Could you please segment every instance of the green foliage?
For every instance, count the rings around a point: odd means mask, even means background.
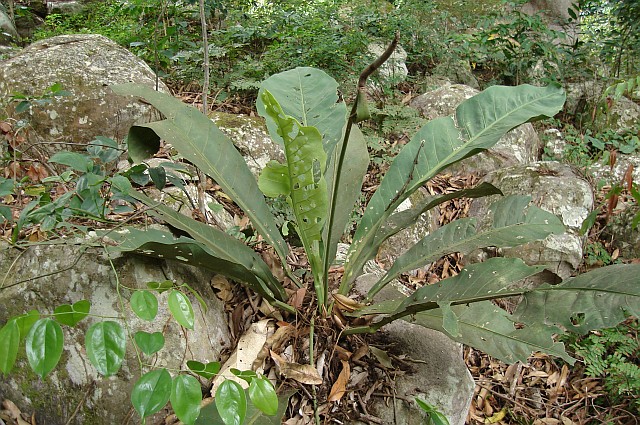
[[[637,395],[640,391],[640,368],[638,364],[640,349],[638,334],[640,328],[637,320],[631,320],[614,328],[609,328],[594,332],[583,338],[578,339],[572,346],[576,355],[583,359],[586,375],[593,377],[600,377],[604,379],[604,385],[614,402],[619,402],[625,398],[635,400],[632,404],[636,414],[640,413],[640,400],[637,399]]]
[[[418,398],[415,399],[417,405],[424,411],[428,414],[429,419],[426,425],[449,425],[448,419],[435,407]]]

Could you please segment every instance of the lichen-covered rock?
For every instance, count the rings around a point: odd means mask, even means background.
[[[114,376],[106,378],[99,375],[87,358],[84,339],[88,326],[101,320],[117,320],[131,331],[162,332],[165,338],[165,347],[152,357],[141,354],[143,362],[161,367],[186,370],[185,362],[192,359],[204,362],[219,360],[220,352],[229,344],[230,338],[222,304],[213,294],[210,284],[212,275],[175,262],[161,261],[130,255],[115,258],[112,265],[100,249],[90,248],[85,251],[82,245],[55,244],[47,246],[33,246],[24,251],[6,247],[0,249],[0,275],[6,277],[0,296],[0,323],[4,323],[10,317],[36,309],[42,314],[50,314],[57,305],[71,304],[84,299],[91,301],[90,315],[73,328],[63,326],[65,342],[61,360],[56,369],[43,379],[36,377],[27,364],[23,348],[14,370],[0,381],[0,399],[10,399],[24,412],[34,412],[37,422],[53,425],[74,424],[107,425],[125,423],[132,412],[129,396],[134,383],[141,375],[140,364],[130,341],[127,346],[127,354],[121,370]],[[159,311],[155,319],[149,323],[138,319],[129,308],[130,288],[147,289],[146,282],[171,280],[178,284],[188,284],[202,296],[207,307],[206,312],[194,297],[189,294],[195,314],[195,326],[193,331],[186,330],[170,317],[167,305],[168,291],[158,295]]]
[[[270,137],[263,119],[256,117],[250,117],[243,115],[235,115],[219,112],[214,112],[209,115],[213,121],[220,129],[224,133],[232,140],[243,156],[253,174],[257,176],[270,160],[276,160],[280,162],[284,162],[284,152],[282,146],[274,142]]]
[[[60,149],[68,149],[72,146],[63,143],[83,144],[92,141],[98,134],[119,140],[124,139],[131,125],[160,119],[159,114],[151,106],[123,96],[115,95],[108,86],[115,84],[133,82],[156,88],[156,77],[150,68],[134,55],[102,35],[78,35],[65,35],[39,41],[27,47],[15,56],[0,63],[0,97],[6,99],[15,93],[37,98],[43,96],[52,85],[58,83],[71,95],[51,98],[51,103],[44,105],[34,105],[26,112],[19,114],[14,111],[15,102],[6,107],[9,117],[19,120],[28,120],[29,126],[27,145],[32,145],[34,150],[39,150],[39,155],[34,155],[33,149],[24,154],[44,159]],[[158,87],[160,91],[169,92],[161,81]]]
[[[527,123],[515,128],[498,141],[496,145],[484,152],[459,163],[448,169],[448,172],[464,171],[465,173],[476,172],[483,175],[494,170],[518,164],[526,164],[537,160],[541,146],[537,133],[531,124]],[[431,119],[452,115],[459,104],[463,101],[479,93],[476,89],[464,85],[457,84],[442,87],[417,97],[409,105],[419,110],[424,117]]]
[[[612,216],[606,226],[604,231],[605,235],[612,240],[615,247],[620,250],[620,256],[625,259],[640,259],[640,226],[632,227],[633,218],[640,212],[640,206],[636,204],[634,205],[627,205],[618,213]]]
[[[616,162],[612,168],[608,163],[606,164],[599,162],[592,164],[588,167],[588,174],[593,177],[596,182],[603,181],[606,183],[612,183],[614,182],[621,183],[630,166],[633,168],[632,177],[633,182],[640,182],[640,155],[630,155],[618,154],[616,157]]]
[[[500,249],[501,256],[521,258],[530,265],[545,265],[549,271],[563,279],[569,277],[581,263],[583,254],[583,237],[579,235],[580,227],[594,205],[593,191],[589,183],[576,174],[570,166],[556,162],[550,161],[516,166],[494,171],[486,176],[484,180],[498,187],[505,194],[531,195],[533,204],[560,217],[566,228],[566,233],[558,235],[551,235],[542,241],[529,243],[518,247]],[[497,196],[474,199],[468,215],[478,218],[479,226],[488,225],[489,205],[496,200]]]

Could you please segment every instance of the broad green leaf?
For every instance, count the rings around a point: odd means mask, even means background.
[[[152,321],[156,317],[158,310],[158,302],[156,296],[151,292],[144,290],[135,291],[131,296],[130,301],[131,308],[136,315],[140,318],[147,321]]]
[[[342,167],[341,174],[335,194],[330,194],[330,201],[336,203],[333,216],[324,228],[324,237],[326,254],[324,259],[326,272],[335,258],[338,244],[348,224],[352,213],[361,194],[362,185],[369,165],[369,156],[366,141],[363,134],[357,126],[353,126],[349,138]],[[337,153],[333,157],[326,174],[328,188],[333,187],[337,165]]]
[[[112,139],[104,136],[98,136],[86,147],[89,154],[100,159],[103,164],[109,163],[118,159],[122,151],[118,147],[118,143]]]
[[[475,219],[460,219],[446,225],[427,235],[398,258],[385,275],[369,292],[368,297],[371,298],[383,287],[401,274],[430,263],[445,255],[455,252],[467,254],[477,249],[490,246],[511,247],[520,245],[533,241],[543,239],[552,233],[560,233],[564,231],[564,227],[561,221],[553,214],[545,211],[533,205],[529,206],[530,197],[512,195],[496,201],[491,207],[493,215],[493,227],[485,231],[476,232]]]
[[[80,300],[72,305],[66,304],[58,306],[54,310],[54,319],[58,322],[70,326],[74,326],[87,316],[89,312],[91,304],[88,300]]]
[[[170,398],[172,387],[172,380],[169,372],[165,369],[158,369],[149,372],[140,377],[135,384],[131,394],[131,401],[134,408],[143,419],[158,412],[166,405]]]
[[[285,114],[276,100],[267,89],[261,93],[261,98],[265,108],[265,112],[277,123],[278,133],[283,139],[287,164],[290,191],[289,200],[296,218],[296,227],[302,241],[310,263],[314,278],[319,305],[323,304],[326,297],[323,276],[323,264],[321,258],[322,231],[327,217],[327,207],[328,203],[327,184],[323,174],[326,167],[326,161],[327,157],[322,146],[322,136],[316,128],[303,126],[294,118]]]
[[[253,404],[249,403],[245,423],[247,425],[281,425],[289,403],[289,398],[296,392],[290,391],[282,395],[278,396],[278,410],[275,416],[266,416],[263,412],[256,408]],[[203,407],[200,415],[196,422],[196,425],[219,425],[223,422],[218,412],[215,398],[213,402]],[[245,390],[246,397],[248,397],[247,390]]]
[[[64,339],[61,327],[54,320],[47,318],[39,320],[33,325],[26,338],[26,353],[28,361],[34,373],[43,378],[54,369],[60,359],[62,352]]]
[[[220,370],[221,366],[220,362],[210,362],[206,364],[197,361],[189,360],[187,363],[187,367],[193,372],[207,379],[213,378]]]
[[[378,189],[369,203],[354,236],[346,261],[342,287],[350,285],[360,272],[367,259],[361,252],[370,245],[381,227],[402,202],[421,186],[440,172],[455,163],[491,147],[508,131],[526,122],[545,116],[553,116],[562,108],[565,98],[564,92],[558,86],[540,87],[524,85],[516,87],[494,86],[461,103],[456,110],[455,117],[445,117],[432,120],[423,127],[418,132],[396,157],[384,177]]]
[[[158,190],[162,190],[165,187],[167,179],[166,172],[163,167],[159,166],[160,167],[151,167],[148,169],[149,175],[152,181]]]
[[[49,160],[49,162],[56,163],[68,166],[77,171],[84,173],[91,171],[93,168],[93,161],[87,155],[76,152],[63,151],[59,151],[52,156]]]
[[[93,324],[87,331],[85,337],[85,345],[88,358],[100,374],[106,376],[110,376],[116,374],[120,368],[125,355],[126,347],[126,335],[124,329],[119,323],[112,321],[104,321]]]
[[[468,345],[484,352],[506,363],[514,363],[518,361],[526,362],[530,355],[534,352],[542,352],[559,357],[572,364],[576,361],[565,352],[563,344],[554,342],[553,337],[557,333],[557,329],[541,325],[526,326],[518,329],[514,326],[514,319],[508,313],[489,301],[460,305],[451,307],[458,319],[458,329],[460,336],[453,336],[444,329],[442,310],[436,309],[417,313],[410,322],[429,328],[437,330],[446,334],[455,341]]]
[[[143,331],[139,331],[134,334],[134,339],[137,345],[142,351],[145,355],[152,355],[159,351],[159,350],[163,348],[165,341],[165,339],[162,332],[158,332],[150,333]]]
[[[268,243],[273,246],[281,261],[285,265],[288,248],[268,207],[253,175],[231,140],[220,131],[210,119],[194,108],[169,95],[163,94],[141,85],[125,84],[111,87],[116,94],[139,96],[154,106],[168,118],[164,120],[133,127],[129,131],[128,144],[132,158],[137,162],[145,159],[148,152],[156,152],[159,147],[159,138],[166,140],[184,157],[216,181],[222,188],[225,194],[232,198],[247,215],[257,230]],[[143,154],[138,155],[139,150],[145,150]]]
[[[251,381],[248,391],[252,404],[267,415],[271,416],[276,415],[278,408],[278,398],[275,389],[270,381],[262,376],[256,378]]]
[[[215,399],[217,410],[221,418],[225,425],[243,425],[247,410],[247,402],[245,393],[242,387],[237,382],[229,380],[226,380],[221,383],[216,391]]]
[[[263,82],[258,94],[257,107],[258,113],[266,119],[268,129],[272,138],[280,143],[284,144],[282,137],[278,132],[278,126],[273,118],[266,111],[266,106],[262,97],[263,91],[269,91],[279,103],[285,115],[291,116],[304,126],[317,128],[322,135],[322,144],[327,156],[331,156],[335,147],[342,138],[342,133],[346,123],[347,109],[344,102],[339,102],[337,92],[338,84],[334,79],[321,70],[307,67],[301,67],[273,75]]]
[[[290,194],[290,186],[288,166],[286,164],[282,164],[276,161],[270,161],[260,174],[258,182],[260,190],[268,197],[277,197],[282,195],[287,196]]]
[[[192,376],[182,374],[175,377],[172,383],[170,399],[172,408],[179,420],[188,425],[194,424],[200,413],[200,404],[202,400],[202,390],[200,384],[197,379]]]
[[[591,330],[615,326],[630,315],[640,317],[640,265],[632,264],[619,264],[596,269],[565,281],[557,285],[544,285],[526,293],[513,315],[515,320],[525,323],[539,322],[551,326],[560,326],[570,331],[583,334]]]
[[[26,336],[29,332],[32,327],[40,318],[40,313],[34,309],[23,315],[17,317],[16,322],[19,328],[20,332],[20,336],[21,340],[24,340]]]
[[[188,329],[193,329],[194,325],[194,314],[191,302],[185,294],[173,289],[168,298],[168,304],[170,312],[178,323]]]
[[[18,324],[16,323],[16,319],[10,319],[0,330],[0,372],[3,374],[8,374],[12,369],[16,361],[20,340],[20,330]]]
[[[428,425],[451,425],[445,415],[438,411],[436,407],[429,404],[419,398],[415,398],[417,405],[428,414],[430,422]]]

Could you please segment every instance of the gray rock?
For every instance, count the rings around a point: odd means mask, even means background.
[[[587,171],[588,175],[593,177],[596,182],[601,181],[608,183],[614,182],[621,183],[629,167],[633,167],[632,178],[634,182],[640,182],[640,155],[630,155],[618,154],[616,158],[616,162],[613,168],[608,164],[604,164],[599,162],[590,165]]]
[[[579,32],[579,19],[574,21],[568,11],[576,1],[574,0],[531,0],[523,5],[521,10],[525,13],[533,16],[542,14],[543,18],[551,29],[563,32],[566,35],[564,39],[555,40],[558,43],[562,43],[572,45],[577,41]]]
[[[382,328],[382,332],[388,337],[389,341],[400,347],[404,353],[417,362],[414,373],[397,376],[395,383],[396,390],[398,395],[407,399],[418,397],[435,407],[447,417],[451,425],[463,425],[472,399],[475,383],[463,360],[462,345],[453,341],[442,333],[403,321],[398,320]],[[383,420],[383,424],[416,425],[426,423],[426,415],[413,403],[409,404],[398,399],[395,410],[392,403],[388,404],[382,399],[374,399],[369,413]],[[375,284],[379,276],[373,273],[363,275],[356,280],[356,291],[363,295]],[[388,285],[374,298],[376,302],[398,298],[404,294]]]
[[[640,105],[626,97],[621,97],[614,101],[609,109],[604,113],[599,114],[596,120],[598,125],[599,124],[620,133],[628,131],[640,124]]]
[[[23,50],[20,54],[0,63],[0,96],[7,97],[15,92],[34,97],[42,96],[55,83],[59,83],[72,95],[53,98],[50,104],[40,106],[35,105],[27,112],[18,115],[11,104],[6,110],[10,118],[29,121],[29,129],[27,143],[32,149],[23,153],[30,158],[47,159],[53,152],[70,147],[62,143],[85,144],[100,135],[120,140],[126,136],[131,125],[159,119],[159,114],[150,106],[127,97],[115,95],[108,86],[121,83],[133,82],[155,87],[156,81],[154,73],[142,60],[102,35],[64,35],[36,42]],[[166,86],[160,82],[159,90],[168,93]],[[84,145],[77,148],[84,151]]]
[[[583,252],[583,238],[578,234],[582,223],[594,206],[594,199],[591,186],[585,180],[578,176],[570,166],[556,162],[550,161],[510,167],[495,171],[487,175],[484,180],[495,185],[506,195],[513,194],[530,195],[534,204],[541,208],[558,216],[566,226],[566,233],[559,235],[551,235],[542,241],[529,243],[518,247],[501,249],[501,254],[506,257],[517,257],[532,265],[545,265],[549,271],[563,279],[569,277],[581,263]],[[468,215],[477,218],[480,227],[488,224],[488,209],[490,204],[497,200],[497,196],[474,199]],[[470,256],[469,260],[476,261],[481,258]]]
[[[398,45],[387,61],[376,71],[381,79],[391,83],[398,83],[406,80],[408,74],[408,70],[406,65],[407,53],[402,46]],[[387,44],[378,42],[369,44],[368,49],[369,56],[373,59],[377,58],[387,49]]]
[[[14,23],[8,15],[4,9],[4,8],[0,3],[0,44],[7,44],[11,42],[15,42],[18,40],[19,36]]]
[[[86,6],[91,2],[87,0],[46,0],[48,12],[51,14],[55,14],[72,15],[77,14],[83,11]]]
[[[627,259],[640,259],[640,226],[632,227],[631,224],[636,214],[640,213],[640,206],[636,204],[634,205],[625,205],[621,211],[611,217],[604,230],[604,234],[613,241],[614,246],[620,250],[620,257]]]
[[[526,164],[537,160],[541,149],[541,144],[538,136],[532,125],[528,123],[516,128],[508,133],[492,148],[480,154],[470,158],[446,170],[453,173],[460,172],[477,172],[483,175],[494,170],[518,164]],[[431,119],[452,115],[459,104],[463,101],[479,93],[478,91],[468,86],[456,84],[440,88],[417,97],[409,105],[419,110],[424,117]]]
[[[120,316],[120,304],[117,282],[124,301],[124,323],[130,331],[163,332],[166,341],[163,349],[151,358],[141,354],[144,362],[158,366],[186,370],[185,362],[192,359],[204,362],[219,360],[221,350],[230,344],[230,339],[222,303],[215,297],[210,286],[211,275],[174,262],[167,262],[128,255],[113,259],[113,266],[105,257],[102,249],[90,248],[82,255],[83,245],[60,244],[32,246],[25,251],[5,247],[0,250],[0,275],[5,278],[0,296],[0,323],[4,323],[9,317],[36,309],[43,314],[52,313],[55,307],[85,299],[91,302],[91,313],[109,318]],[[36,377],[27,364],[23,348],[14,370],[0,381],[0,399],[11,399],[24,412],[35,412],[37,423],[56,424],[86,424],[105,425],[125,423],[133,411],[129,398],[133,384],[142,373],[131,342],[127,345],[127,354],[121,370],[114,376],[107,378],[98,375],[86,356],[84,338],[88,326],[103,319],[88,316],[74,328],[63,326],[65,340],[62,358],[56,369],[43,379]],[[126,288],[146,288],[147,282],[171,280],[179,284],[187,283],[202,296],[208,308],[205,312],[194,297],[190,296],[195,315],[195,329],[189,332],[170,317],[167,306],[168,291],[159,296],[159,314],[153,322],[140,321],[132,312],[127,301],[131,292]]]

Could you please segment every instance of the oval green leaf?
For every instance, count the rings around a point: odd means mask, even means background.
[[[20,339],[20,329],[15,318],[7,322],[0,330],[0,372],[7,375],[12,369],[15,363],[18,351]]]
[[[189,299],[182,293],[174,289],[169,295],[168,300],[168,304],[170,312],[178,323],[188,329],[193,329],[194,325],[194,315],[192,305]]]
[[[245,393],[242,387],[237,382],[229,380],[225,380],[217,389],[215,399],[217,409],[225,425],[242,425],[246,416],[247,404]]]
[[[202,392],[200,384],[197,379],[189,375],[179,375],[174,378],[172,383],[170,400],[174,411],[178,418],[184,423],[188,425],[194,424],[200,413],[200,404],[202,400]]]
[[[157,352],[164,347],[165,340],[163,335],[161,332],[149,333],[143,331],[139,331],[135,333],[134,338],[136,343],[143,353],[147,355],[151,355]]]
[[[187,367],[193,372],[207,379],[213,378],[219,371],[221,367],[220,362],[210,362],[206,364],[196,361],[191,360],[187,362]]]
[[[270,381],[264,377],[261,376],[251,381],[248,391],[251,401],[259,410],[270,416],[276,415],[278,408],[278,398],[275,389]]]
[[[28,361],[33,371],[42,378],[55,368],[60,359],[62,353],[64,340],[61,327],[52,319],[46,318],[37,321],[30,330],[26,338],[26,353]]]
[[[58,323],[70,326],[74,326],[88,315],[91,305],[89,301],[85,300],[80,300],[72,305],[66,304],[58,306],[54,310],[54,318]]]
[[[158,309],[158,302],[156,296],[150,292],[145,290],[141,290],[133,293],[130,299],[131,308],[136,315],[143,320],[152,321],[156,317]]]
[[[23,315],[16,318],[16,322],[19,328],[20,332],[20,338],[24,339],[29,332],[33,325],[40,319],[40,315],[38,311],[34,309]]]
[[[249,370],[242,371],[234,368],[230,368],[230,372],[250,384],[252,381],[258,377],[257,373],[253,371]]]
[[[150,289],[155,290],[159,293],[165,292],[173,287],[173,282],[168,280],[161,282],[148,282],[146,286]]]
[[[104,321],[92,325],[88,330],[85,337],[85,344],[88,358],[100,374],[107,376],[117,373],[120,368],[125,355],[126,345],[126,335],[124,330],[121,325],[116,322],[110,321]]]
[[[172,382],[171,377],[166,369],[158,369],[147,373],[141,377],[135,384],[131,394],[131,401],[133,406],[142,418],[149,416],[161,410],[169,400],[171,393]]]

